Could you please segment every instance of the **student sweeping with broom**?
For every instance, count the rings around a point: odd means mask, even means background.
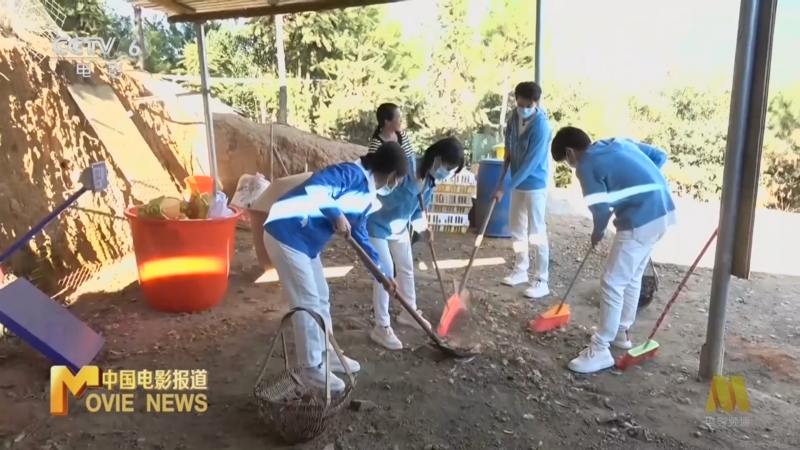
[[[558,162],[566,161],[575,171],[593,218],[592,249],[604,238],[608,224],[613,213],[616,232],[601,279],[602,298],[598,325],[589,346],[567,365],[573,372],[590,373],[613,367],[615,362],[609,350],[609,345],[626,350],[632,347],[628,332],[635,320],[643,273],[654,246],[663,237],[669,226],[675,224],[675,208],[667,182],[660,170],[667,161],[667,154],[650,145],[619,138],[592,142],[586,132],[574,127],[563,127],[554,137],[551,148],[553,159]]]
[[[416,173],[409,173],[390,194],[377,196],[383,207],[368,218],[367,225],[370,241],[378,253],[382,266],[391,272],[395,268],[399,292],[412,308],[416,309],[416,302],[414,272],[409,226],[426,239],[432,239],[430,231],[419,202],[419,195],[421,194],[427,209],[432,199],[435,183],[447,180],[460,171],[464,165],[464,148],[456,138],[445,138],[435,143],[425,151],[424,156],[414,164],[412,160],[413,156],[409,156],[409,166],[418,168]],[[372,340],[389,350],[399,350],[404,347],[391,328],[390,309],[390,296],[377,280],[373,288],[373,300],[375,327],[370,335]],[[397,317],[398,323],[419,329],[420,325],[404,310]]]
[[[391,268],[382,264],[369,239],[366,228],[366,217],[381,206],[375,201],[378,193],[388,194],[408,174],[408,161],[400,145],[394,141],[381,145],[377,150],[362,157],[357,162],[336,164],[316,172],[309,178],[283,195],[271,208],[265,224],[264,244],[278,275],[284,294],[291,308],[302,307],[318,312],[331,331],[329,291],[319,254],[334,234],[351,235],[388,278],[382,288],[393,294],[396,286]],[[317,323],[307,314],[300,313],[292,316],[298,365],[303,368],[306,380],[325,390],[326,369],[323,365],[325,348],[325,337]],[[331,374],[331,390],[340,391],[345,389],[344,381]],[[341,360],[331,357],[331,372],[344,372]],[[352,373],[361,369],[358,362],[345,358]]]

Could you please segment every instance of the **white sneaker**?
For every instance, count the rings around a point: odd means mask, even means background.
[[[579,356],[574,359],[568,364],[568,368],[573,371],[579,373],[593,373],[613,367],[615,362],[611,353],[607,348],[599,348],[592,343],[586,348],[580,352]]]
[[[628,350],[633,347],[632,343],[629,338],[628,331],[626,330],[619,330],[615,338],[610,344],[612,346],[618,349],[624,350]]]
[[[403,310],[398,314],[397,318],[397,322],[403,325],[411,327],[421,331],[423,329],[417,321],[407,311]],[[424,318],[421,311],[417,310],[417,314],[421,317],[423,321],[429,329],[431,326],[429,321]]]
[[[509,286],[516,286],[520,284],[527,283],[529,279],[526,271],[516,270],[502,280],[502,284]]]
[[[530,298],[537,299],[545,297],[549,295],[550,291],[547,282],[539,280],[532,284],[524,293],[525,297]]]
[[[303,370],[303,374],[306,380],[314,387],[325,391],[326,383],[326,372],[322,364],[321,366],[306,368]],[[331,391],[340,392],[345,389],[345,382],[332,373],[330,375],[330,385]]]
[[[332,372],[341,373],[346,373],[341,361],[334,350],[330,350],[330,366]],[[354,374],[359,372],[361,368],[359,362],[342,354],[350,370],[350,372]]]
[[[376,326],[371,333],[370,337],[373,341],[390,350],[400,350],[404,347],[402,343],[395,335],[391,327]]]

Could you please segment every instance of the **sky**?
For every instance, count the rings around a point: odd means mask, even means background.
[[[545,75],[579,79],[589,77],[597,81],[624,84],[628,87],[662,85],[668,82],[670,77],[691,78],[703,83],[717,80],[730,84],[736,43],[739,2],[734,0],[543,0],[544,39],[545,47],[543,66]],[[800,0],[779,1],[773,53],[772,88],[777,89],[800,83],[800,59],[796,56],[800,41]],[[411,0],[384,6],[402,25],[405,34],[414,35],[434,30],[436,0]],[[471,0],[471,13],[465,26],[477,26],[492,0]],[[132,7],[124,0],[106,0],[109,7],[122,15],[132,16]],[[145,10],[144,16],[155,18],[164,16]],[[535,26],[533,18],[534,1],[531,0],[531,26]]]

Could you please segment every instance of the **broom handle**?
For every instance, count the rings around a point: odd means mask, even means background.
[[[445,306],[448,300],[443,280],[436,255],[434,247],[432,240],[428,239],[428,244],[430,251],[433,263],[440,286],[442,293]],[[419,192],[418,199],[422,214],[427,224],[428,218],[423,196],[421,192],[420,194]],[[428,228],[430,225],[428,222]]]
[[[389,281],[385,274],[382,273],[374,262],[370,258],[364,250],[354,239],[350,234],[344,238],[357,254],[362,262],[374,277],[384,283]],[[395,298],[420,326],[427,335],[440,347],[445,347],[443,342],[422,318],[399,293],[395,292],[394,295]]]
[[[696,269],[699,263],[710,246],[717,236],[718,229],[715,229],[711,236],[692,265],[688,270],[679,284],[676,290],[662,312],[649,336],[646,344],[653,340],[654,337],[661,325],[664,319],[688,281],[689,278]]]
[[[456,294],[460,296],[465,287],[477,254],[480,247],[494,209],[498,200],[493,197],[476,240],[467,266],[465,272],[459,285]],[[495,192],[502,187],[508,169],[508,165],[504,165],[500,178],[496,187]]]
[[[558,314],[566,303],[566,301],[572,289],[580,275],[585,264],[592,252],[595,247],[590,247],[589,251],[586,254],[580,264],[564,296],[563,297],[555,314]]]

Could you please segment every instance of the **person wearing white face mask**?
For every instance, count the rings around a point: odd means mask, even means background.
[[[319,254],[334,234],[351,235],[389,279],[380,286],[391,294],[395,291],[396,285],[391,267],[383,264],[369,238],[366,227],[367,217],[381,207],[375,198],[378,192],[389,193],[395,185],[409,173],[408,161],[400,145],[395,142],[388,142],[354,162],[331,165],[318,171],[281,196],[271,207],[264,228],[264,244],[278,275],[284,294],[291,308],[303,307],[319,314],[326,323],[328,330],[332,330],[328,287]],[[324,335],[316,322],[307,314],[299,313],[292,317],[298,363],[306,380],[315,386],[324,389],[326,384],[325,352],[331,350],[324,347]],[[345,389],[344,381],[331,374],[330,386],[335,392]],[[339,358],[330,357],[331,372],[343,372],[344,368]],[[357,361],[344,357],[352,373],[361,369]]]
[[[534,82],[524,82],[516,85],[515,92],[517,107],[511,116],[506,127],[505,140],[505,169],[509,169],[512,177],[509,185],[497,190],[493,197],[499,202],[503,197],[506,189],[511,191],[510,220],[510,228],[516,260],[513,272],[501,281],[504,285],[514,286],[528,282],[529,278],[528,270],[530,265],[529,248],[534,245],[536,252],[533,278],[530,286],[523,295],[530,298],[541,298],[549,295],[549,250],[546,228],[545,217],[549,168],[548,147],[552,138],[552,130],[547,115],[538,105],[542,92],[540,87]]]
[[[367,222],[367,229],[371,242],[378,254],[382,265],[390,270],[395,269],[399,291],[415,310],[417,306],[415,290],[414,271],[410,237],[408,230],[409,225],[426,239],[431,241],[432,235],[419,203],[419,195],[421,193],[427,209],[430,205],[436,183],[449,179],[464,167],[464,150],[462,145],[456,138],[445,138],[435,143],[425,151],[424,155],[416,164],[416,173],[411,172],[387,195],[379,194],[378,199],[382,205],[381,209],[370,216]],[[372,340],[389,350],[399,350],[404,347],[391,328],[390,307],[391,296],[376,281],[373,288],[373,300],[375,327],[370,335]],[[397,318],[398,323],[419,329],[419,325],[408,312],[402,311]],[[413,167],[411,160],[408,166]]]

